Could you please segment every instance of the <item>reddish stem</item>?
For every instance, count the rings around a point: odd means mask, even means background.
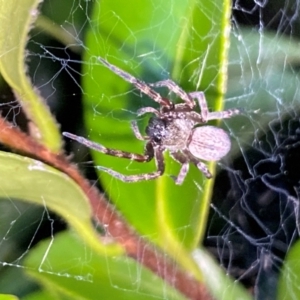
[[[205,286],[196,280],[189,274],[179,268],[177,264],[152,245],[137,235],[116,211],[114,207],[108,203],[104,196],[82,176],[76,166],[70,163],[64,154],[54,154],[44,146],[35,141],[34,139],[23,132],[17,127],[0,117],[0,142],[12,149],[42,161],[50,165],[67,174],[79,185],[87,196],[90,202],[95,220],[96,220],[106,228],[108,236],[111,236],[124,247],[127,255],[135,259],[143,265],[151,270],[190,299],[211,299]]]

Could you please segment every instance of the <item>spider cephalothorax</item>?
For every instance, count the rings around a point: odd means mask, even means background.
[[[148,125],[145,131],[146,133],[149,137],[149,139],[158,144],[162,144],[160,143],[165,139],[168,134],[168,125],[166,120],[161,119],[157,117],[151,117],[149,120]]]
[[[137,111],[138,117],[147,113],[155,114],[149,120],[146,130],[147,136],[142,136],[135,121],[132,122],[132,128],[136,138],[146,141],[145,151],[143,155],[107,148],[101,145],[70,133],[64,132],[64,135],[100,152],[110,155],[129,159],[141,162],[147,162],[154,158],[156,162],[157,169],[155,172],[136,175],[124,175],[105,167],[96,167],[125,182],[133,182],[154,179],[160,176],[164,173],[164,166],[163,151],[168,150],[173,158],[182,165],[179,173],[175,180],[176,184],[182,183],[188,171],[190,162],[194,164],[207,178],[211,178],[212,176],[207,167],[201,160],[210,161],[215,161],[219,160],[227,154],[231,147],[231,143],[228,135],[223,129],[212,126],[198,126],[206,123],[210,120],[228,118],[241,112],[237,109],[215,112],[209,112],[204,94],[203,92],[186,93],[171,80],[166,80],[151,84],[147,84],[114,66],[103,59],[99,58],[100,62],[125,80],[129,82],[160,105],[160,109],[157,110],[151,107],[145,107]],[[163,87],[167,87],[170,91],[174,93],[183,100],[183,103],[173,104],[169,99],[164,98],[150,87]],[[197,99],[200,109],[200,114],[194,110],[196,105],[194,99]]]
[[[174,119],[170,120],[163,118],[155,117],[151,117],[148,124],[146,128],[146,132],[150,140],[152,140],[159,145],[169,150],[178,149],[176,150],[181,150],[185,147],[188,137],[191,132],[193,128],[192,123],[186,120],[180,119]]]

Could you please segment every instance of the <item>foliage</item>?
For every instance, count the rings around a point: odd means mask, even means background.
[[[222,110],[227,85],[230,9],[230,2],[225,0],[214,2],[196,0],[182,1],[127,1],[126,5],[118,1],[97,1],[84,14],[74,13],[72,23],[79,33],[83,16],[88,17],[89,25],[84,32],[84,48],[58,25],[71,17],[62,14],[73,1],[65,1],[65,9],[61,8],[60,1],[52,0],[51,7],[57,8],[57,14],[47,16],[49,2],[43,6],[44,13],[37,21],[38,29],[48,33],[73,51],[82,54],[82,87],[85,126],[90,139],[110,147],[137,152],[143,152],[141,143],[135,139],[130,129],[130,121],[136,118],[135,112],[141,107],[154,104],[148,99],[135,95],[127,83],[99,64],[97,57],[101,57],[147,82],[152,82],[171,77],[187,91],[204,90],[212,110]],[[1,200],[17,200],[37,204],[58,214],[68,223],[69,229],[65,232],[45,240],[32,249],[20,264],[42,286],[40,291],[28,295],[23,299],[98,299],[100,294],[104,298],[133,299],[163,298],[172,299],[185,299],[184,295],[171,285],[125,254],[126,250],[121,243],[98,237],[91,218],[95,215],[95,206],[90,204],[88,195],[79,188],[71,175],[52,163],[59,171],[37,160],[43,155],[10,146],[27,155],[0,152]],[[179,166],[168,157],[166,175],[154,181],[131,184],[127,184],[117,181],[106,174],[98,174],[105,192],[125,219],[138,233],[141,240],[148,240],[160,250],[200,284],[204,284],[216,299],[247,299],[251,298],[239,284],[232,281],[204,250],[196,248],[202,243],[207,225],[208,213],[214,181],[207,181],[195,168],[190,171],[183,186],[175,186],[170,174],[177,174]],[[39,93],[32,85],[26,74],[26,44],[29,32],[38,13],[39,1],[26,0],[21,5],[11,1],[0,1],[0,70],[3,77],[13,90],[28,119],[31,123],[30,138],[40,143],[44,149],[55,154],[62,152],[58,127]],[[107,166],[123,173],[132,171],[144,172],[154,168],[153,164],[143,166],[112,158],[93,151],[92,155],[95,165]],[[287,284],[283,273],[279,292],[286,291]],[[7,20],[13,16],[19,26],[10,27]],[[148,119],[143,118],[138,121],[140,126],[144,128]],[[232,125],[233,131],[239,129],[239,121]],[[210,162],[209,167],[216,174],[216,166]],[[231,82],[229,93],[238,88]],[[9,230],[4,226],[1,233],[4,237]],[[257,43],[257,36],[251,36],[247,41],[251,38]],[[293,265],[288,265],[288,271],[293,270]],[[270,122],[266,117],[261,124]],[[231,70],[232,78],[237,75]],[[171,18],[168,12],[172,6]],[[152,26],[161,23],[160,28]],[[11,37],[7,43],[7,35]]]

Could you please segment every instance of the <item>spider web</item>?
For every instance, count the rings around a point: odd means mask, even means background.
[[[232,32],[229,66],[228,91],[226,97],[226,107],[242,107],[245,112],[242,121],[227,120],[223,124],[233,140],[232,155],[218,163],[219,172],[215,183],[205,245],[215,256],[228,273],[247,286],[255,289],[258,299],[275,299],[276,291],[273,287],[276,283],[286,254],[299,236],[299,174],[300,160],[299,79],[298,75],[299,63],[294,44],[299,37],[300,28],[299,15],[299,1],[235,1],[233,5]],[[81,97],[84,92],[80,82],[85,75],[80,68],[82,59],[72,44],[65,46],[47,36],[34,31],[28,45],[29,49],[30,71],[34,85],[38,87],[50,106],[63,130],[80,134],[83,130]],[[61,221],[50,215],[46,207],[40,209],[11,201],[2,204],[0,245],[1,249],[0,263],[2,267],[1,273],[8,278],[23,268],[21,261],[37,241],[46,235],[50,237],[47,249],[50,251],[56,239],[55,232],[62,227]],[[92,25],[91,14],[92,6],[89,1],[66,1],[64,12],[58,11],[59,1],[47,0],[42,7],[43,12],[61,24],[61,28],[72,36],[81,47],[85,47],[85,29]],[[130,50],[132,61],[138,56],[141,64],[148,62],[149,57],[164,56],[163,50],[158,51],[154,43],[142,50],[138,46],[141,33],[131,30],[131,26],[119,18],[118,21],[130,32],[128,40],[136,40],[136,48]],[[1,107],[5,116],[18,124],[22,116],[21,108],[12,99],[12,94],[3,92]],[[73,150],[75,156],[73,160],[81,161],[88,177],[97,183],[97,177],[87,149],[79,148],[77,144]],[[20,277],[20,281],[11,283],[8,288],[0,284],[0,291],[24,295],[29,288],[24,288],[25,277]],[[54,272],[54,276],[72,276],[77,280],[88,282],[92,280],[90,273],[82,271],[75,276],[66,271],[61,273]],[[119,113],[110,111],[105,112],[106,116],[112,114],[117,121],[121,121],[125,112],[134,116],[134,110],[127,107]],[[133,290],[119,285],[114,280],[113,271],[109,282],[114,288],[126,292]],[[129,274],[133,284],[141,280],[141,269]],[[152,27],[140,30],[154,30],[165,22],[154,18]],[[101,101],[111,101],[125,95],[117,92],[114,96],[102,98]],[[164,75],[169,75],[169,62],[160,67]],[[38,266],[43,272],[48,250]],[[127,51],[127,40],[123,42],[118,51]],[[145,295],[137,284],[134,287],[136,294]],[[166,11],[165,20],[172,18],[172,9]],[[93,107],[95,117],[99,115],[99,107]],[[79,256],[77,265],[84,263]],[[133,98],[140,97],[131,90]],[[108,273],[111,266],[107,259]],[[114,38],[112,32],[107,38]],[[166,49],[170,42],[166,40]]]

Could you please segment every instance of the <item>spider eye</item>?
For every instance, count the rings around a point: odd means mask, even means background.
[[[166,122],[163,120],[156,117],[151,117],[149,121],[148,125],[146,128],[146,133],[150,138],[152,140],[158,143],[166,136]]]

